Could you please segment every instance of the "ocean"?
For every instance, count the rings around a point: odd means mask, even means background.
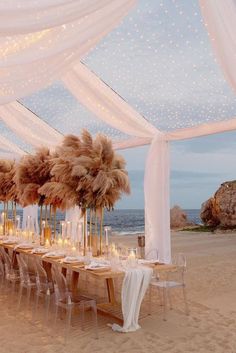
[[[113,232],[121,234],[133,234],[140,233],[144,232],[144,209],[117,209],[110,212],[105,212],[104,217],[104,225],[111,226]],[[201,224],[200,213],[200,209],[187,209],[183,211],[185,211],[190,221],[196,224]],[[60,212],[57,212],[57,223],[59,229],[59,222],[64,219],[64,214]],[[16,213],[22,217],[22,210],[18,209]],[[9,213],[9,218],[11,218],[11,210]]]

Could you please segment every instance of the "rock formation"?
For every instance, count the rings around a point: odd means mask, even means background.
[[[213,197],[212,197],[202,204],[200,217],[205,225],[213,227],[232,228],[236,227],[236,181],[228,181],[223,183],[222,183],[220,187],[216,192]]]
[[[189,225],[193,225],[192,224],[188,219],[186,214],[179,206],[175,205],[170,211],[170,221],[171,229],[182,228]]]

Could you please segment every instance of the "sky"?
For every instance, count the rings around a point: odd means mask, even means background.
[[[171,206],[179,205],[184,209],[199,209],[202,203],[212,196],[222,182],[236,179],[236,132],[229,132],[183,141],[171,143],[171,175],[170,186]],[[145,160],[148,150],[147,146],[131,150],[121,151],[122,155],[126,158],[132,187],[132,194],[128,197],[124,197],[119,204],[119,208],[141,208],[144,203],[143,188],[143,183]]]
[[[204,25],[199,7],[198,0],[138,0],[137,5],[124,20],[120,26],[107,36],[84,58],[83,62],[108,84],[151,123],[161,131],[171,131],[200,124],[230,119],[236,116],[236,95],[225,80],[214,54]],[[184,208],[200,208],[201,204],[213,194],[223,181],[236,179],[235,157],[236,139],[236,131],[216,135],[171,143],[171,206],[177,204]],[[83,107],[59,81],[52,85],[20,100],[29,108],[49,124],[64,134],[72,133],[80,134],[83,127],[94,133],[100,130],[115,140],[128,138],[127,136],[99,120]],[[132,195],[124,198],[118,203],[118,208],[144,208],[143,189],[143,177],[148,146],[119,152],[126,158],[131,183]],[[31,147],[24,143],[0,122],[1,133],[24,149],[31,151]]]

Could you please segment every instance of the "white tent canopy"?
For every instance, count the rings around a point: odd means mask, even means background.
[[[91,128],[95,131],[101,130],[110,135],[116,148],[125,148],[151,144],[146,164],[145,179],[145,219],[146,251],[157,247],[161,261],[170,261],[169,186],[169,141],[184,139],[236,129],[236,98],[225,82],[214,60],[203,24],[197,0],[193,0],[189,2],[161,1],[138,2],[134,0],[94,0],[70,1],[62,0],[32,1],[32,8],[26,0],[15,0],[8,3],[2,2],[0,6],[0,118],[5,125],[25,142],[34,147],[46,145],[53,149],[62,140],[63,134],[70,131],[62,131],[57,127],[60,116],[68,126],[77,129],[82,127]],[[216,54],[227,78],[236,90],[234,25],[236,17],[236,2],[232,0],[200,0],[200,6],[212,40]],[[24,151],[5,137],[0,135],[3,157],[7,153],[13,157],[22,155]],[[105,35],[118,26],[135,4],[136,8],[117,30],[100,44],[100,51],[91,51]],[[130,39],[130,46],[122,45],[122,27],[126,38]],[[138,27],[148,15],[153,15],[147,26]],[[110,65],[106,65],[105,58],[109,57],[109,39],[113,55],[110,59]],[[80,102],[87,110],[85,118],[81,117],[83,111]],[[199,102],[194,101],[197,91],[200,98]],[[132,72],[131,77],[127,74],[126,67]],[[202,68],[199,76],[197,68]],[[143,41],[142,47],[137,46]],[[121,58],[126,64],[122,65]],[[98,69],[94,70],[94,63]]]

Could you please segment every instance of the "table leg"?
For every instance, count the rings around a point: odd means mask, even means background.
[[[111,304],[115,304],[116,302],[115,296],[114,283],[113,278],[107,278],[106,281],[108,296],[109,301]]]
[[[71,285],[71,289],[73,296],[76,296],[78,288],[79,274],[78,272],[72,271]]]
[[[43,268],[44,268],[46,273],[47,273],[48,280],[51,282],[52,282],[52,278],[51,267],[52,267],[51,263],[44,261],[42,261]]]
[[[66,277],[67,273],[67,269],[63,267],[62,266],[62,271],[61,269],[62,274]]]

